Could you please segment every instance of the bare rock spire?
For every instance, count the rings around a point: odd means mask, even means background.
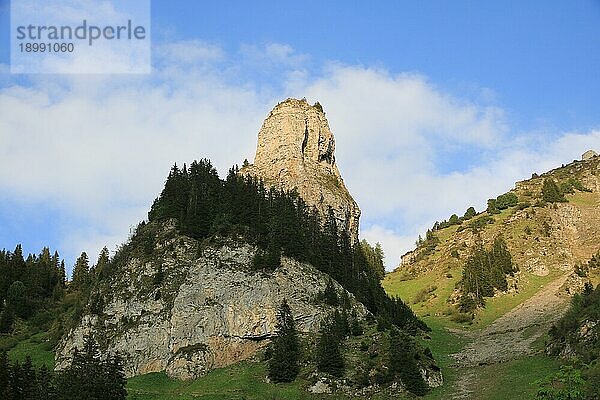
[[[241,172],[262,178],[267,186],[276,186],[289,190],[295,189],[308,205],[315,206],[322,218],[327,216],[329,207],[331,207],[340,228],[348,231],[352,243],[357,242],[360,210],[345,186],[335,162],[335,141],[320,103],[311,106],[305,99],[299,100],[290,98],[280,103],[269,113],[258,134],[258,143],[254,163],[243,168]]]

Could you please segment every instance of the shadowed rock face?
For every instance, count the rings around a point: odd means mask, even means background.
[[[287,190],[295,189],[308,205],[314,206],[323,218],[327,217],[329,208],[331,208],[340,228],[348,232],[353,243],[358,239],[358,233],[360,210],[345,186],[335,162],[335,141],[322,108],[318,103],[312,106],[304,100],[288,99],[278,105],[270,112],[258,134],[258,143],[254,163],[241,169],[241,173],[253,175],[263,179],[267,186],[277,186]]]

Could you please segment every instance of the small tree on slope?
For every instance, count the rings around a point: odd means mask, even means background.
[[[269,361],[268,368],[269,377],[276,382],[290,382],[294,380],[298,374],[299,370],[299,344],[294,321],[290,307],[285,299],[281,305],[278,314],[277,330],[278,335],[273,342],[272,355]]]

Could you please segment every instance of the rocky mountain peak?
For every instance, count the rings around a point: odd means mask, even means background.
[[[295,190],[309,205],[314,206],[322,217],[327,217],[331,208],[340,228],[348,231],[352,242],[357,241],[360,210],[345,186],[343,180],[335,162],[335,141],[322,107],[318,102],[311,106],[305,99],[300,100],[289,98],[275,106],[265,120],[259,132],[257,148],[254,163],[243,168],[241,172],[259,177],[269,186],[277,186],[287,190]]]

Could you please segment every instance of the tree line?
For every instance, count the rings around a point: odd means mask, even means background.
[[[26,357],[22,364],[18,361],[10,362],[5,351],[0,353],[0,398],[7,400],[119,400],[126,399],[127,393],[125,388],[126,380],[121,360],[117,355],[101,359],[97,344],[91,339],[86,339],[83,350],[75,351],[72,363],[69,367],[57,373],[50,372],[45,366],[39,367],[32,366],[31,358]]]
[[[80,318],[83,313],[93,286],[104,274],[109,264],[109,254],[106,248],[101,251],[97,263],[91,266],[85,251],[76,261],[71,282],[67,281],[64,261],[57,252],[52,253],[46,246],[38,255],[30,254],[24,259],[22,245],[17,245],[13,252],[0,250],[0,335],[0,399],[7,399],[92,399],[125,399],[125,392],[121,361],[115,358],[100,361],[95,342],[91,343],[81,352],[76,352],[72,366],[57,374],[44,368],[34,367],[28,357],[22,362],[9,362],[6,352],[23,340],[39,332],[44,332],[42,349],[51,350],[62,337]],[[120,389],[115,389],[114,384],[118,384]]]
[[[51,319],[49,312],[63,296],[66,282],[66,276],[64,260],[60,260],[58,252],[51,253],[50,248],[44,248],[39,255],[30,254],[25,260],[21,245],[17,245],[13,252],[4,250],[0,251],[0,333],[10,333],[17,318],[26,320],[36,316],[36,321],[41,327]]]

